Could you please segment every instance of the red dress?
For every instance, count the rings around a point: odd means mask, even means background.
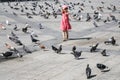
[[[62,17],[60,29],[63,31],[67,31],[67,30],[71,29],[71,24],[70,26],[69,20],[68,13],[62,13]]]

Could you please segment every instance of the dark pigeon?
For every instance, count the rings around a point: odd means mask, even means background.
[[[76,51],[76,46],[73,46],[72,51],[73,51],[72,54],[74,55],[75,59],[79,59],[79,58],[81,55],[82,51]]]
[[[32,42],[37,43],[39,40],[36,39],[31,35],[30,34]]]
[[[91,67],[90,69],[89,65],[88,63],[86,69],[86,74],[88,80],[91,76]]]
[[[100,53],[104,56],[107,56],[106,51],[106,49],[105,49]]]
[[[27,53],[33,53],[28,49],[29,48],[24,45],[23,46],[23,50]]]
[[[62,49],[62,45],[59,46],[59,48],[56,48],[56,47],[52,45],[51,47],[53,48],[51,49],[57,53],[61,53]]]
[[[12,56],[13,52],[12,51],[9,51],[2,53],[5,58],[7,58],[11,56]]]
[[[91,47],[90,52],[95,52],[99,44],[98,42],[96,45],[90,46]]]
[[[107,72],[111,70],[109,69],[108,66],[105,65],[100,63],[97,63],[96,65],[99,70],[101,70],[101,72]]]
[[[114,37],[111,37],[108,41],[104,41],[105,44],[110,44],[115,45],[116,43],[116,39],[115,41]]]

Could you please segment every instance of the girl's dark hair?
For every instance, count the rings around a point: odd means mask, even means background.
[[[67,8],[63,9],[62,8],[62,13],[65,13],[65,10],[69,9]]]

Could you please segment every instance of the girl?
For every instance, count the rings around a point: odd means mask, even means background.
[[[62,5],[62,17],[60,29],[62,30],[63,36],[63,41],[64,41],[68,40],[69,34],[68,35],[68,30],[71,29],[71,26],[69,22],[69,17],[68,10],[68,6],[64,5],[63,7]]]

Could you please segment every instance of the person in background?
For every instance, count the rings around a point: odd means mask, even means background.
[[[60,28],[62,30],[63,40],[64,41],[68,40],[69,36],[68,30],[72,29],[71,28],[71,26],[69,22],[69,18],[68,7],[67,5],[63,5],[62,8],[62,18]]]

